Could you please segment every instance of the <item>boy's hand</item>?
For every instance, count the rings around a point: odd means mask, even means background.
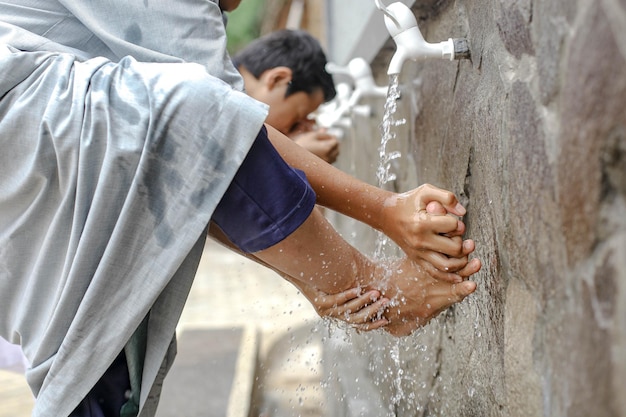
[[[319,128],[316,124],[314,119],[306,119],[298,122],[287,135],[291,139],[296,143],[310,152],[327,162],[331,164],[335,162],[339,153],[339,139],[334,135],[330,134],[326,128]]]
[[[463,241],[461,237],[465,230],[465,224],[456,217],[465,215],[465,209],[458,201],[453,193],[425,184],[409,192],[396,195],[385,202],[383,210],[383,232],[396,242],[409,258],[420,265],[425,271],[436,278],[453,282],[457,282],[466,277],[477,266],[468,264],[468,255],[475,250],[474,242],[470,240]]]
[[[327,133],[326,129],[318,129],[299,133],[296,135],[290,136],[296,143],[327,162],[331,164],[335,162],[339,154],[339,142],[336,136]]]
[[[296,285],[312,304],[320,316],[341,320],[359,331],[368,331],[380,328],[388,324],[390,322],[382,316],[389,301],[387,298],[380,298],[380,291],[374,290],[363,292],[361,288],[354,288],[335,294],[327,294],[312,287],[308,287],[301,283],[297,283]]]

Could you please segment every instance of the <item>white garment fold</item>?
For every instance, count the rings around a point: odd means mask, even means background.
[[[0,56],[0,254],[0,336],[21,345],[32,366],[26,377],[37,398],[33,416],[67,416],[104,372],[149,311],[148,346],[143,376],[141,404],[148,410],[154,409],[146,400],[164,360],[195,273],[204,241],[203,234],[213,211],[246,154],[265,118],[267,108],[207,73],[204,65],[141,63],[128,56],[115,63],[100,57],[78,62],[73,55],[44,52],[22,52],[6,46]]]

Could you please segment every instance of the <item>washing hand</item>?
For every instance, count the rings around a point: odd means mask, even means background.
[[[459,282],[473,273],[480,262],[476,260],[469,261],[467,256],[474,251],[475,247],[473,240],[463,240],[461,236],[465,231],[465,225],[458,217],[463,216],[466,212],[453,193],[427,184],[406,193],[395,194],[385,201],[382,214],[383,220],[382,230],[416,263],[427,273],[438,279],[451,282]]]
[[[359,331],[369,331],[381,328],[389,323],[388,319],[382,316],[390,301],[386,297],[381,297],[378,290],[363,291],[360,287],[354,288],[335,294],[328,294],[318,290],[313,287],[304,285],[300,282],[293,282],[311,303],[320,317],[330,318],[342,321]]]
[[[322,128],[322,129],[313,130],[299,133],[292,136],[291,137],[296,143],[327,162],[333,164],[336,160],[339,153],[339,143],[337,137],[328,133],[327,130]]]
[[[476,290],[476,282],[465,280],[460,282],[450,283],[434,278],[416,263],[406,258],[397,260],[379,262],[371,264],[374,289],[365,290],[361,287],[354,288],[335,294],[327,294],[303,283],[289,278],[304,294],[320,316],[336,319],[344,322],[359,331],[367,331],[382,329],[396,337],[406,336],[425,325],[433,318],[452,305],[459,302]],[[480,270],[481,264],[477,260],[471,269],[466,269],[466,278]]]

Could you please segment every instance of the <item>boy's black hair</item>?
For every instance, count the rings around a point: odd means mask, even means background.
[[[325,67],[327,60],[321,45],[314,37],[305,31],[284,29],[276,31],[255,40],[239,52],[234,55],[233,60],[235,67],[243,66],[258,79],[264,71],[280,66],[289,67],[293,73],[292,80],[286,92],[286,97],[299,91],[309,94],[313,93],[316,89],[321,88],[323,92],[325,102],[332,100],[336,94],[334,83],[331,75],[326,71]]]

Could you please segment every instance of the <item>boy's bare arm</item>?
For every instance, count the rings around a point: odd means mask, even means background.
[[[305,222],[285,239],[270,247],[247,256],[272,269],[299,288],[321,314],[342,319],[364,330],[385,326],[385,330],[397,336],[409,334],[452,304],[460,301],[475,290],[476,283],[464,280],[480,269],[480,262],[469,263],[462,274],[454,274],[456,278],[453,283],[436,279],[417,263],[405,258],[391,263],[375,262],[365,256],[344,240],[329,223],[318,209],[314,209]],[[371,303],[367,300],[350,298],[338,299],[332,296],[353,290],[357,293],[382,294],[378,301]],[[227,244],[227,240],[223,234],[221,240],[219,230],[211,230],[211,235]],[[331,295],[331,305],[320,293]],[[378,316],[385,309],[385,320],[380,320]],[[337,313],[349,313],[342,316]]]
[[[397,336],[407,335],[453,304],[461,301],[475,290],[476,283],[465,280],[480,269],[480,262],[473,263],[471,267],[465,268],[464,275],[454,282],[448,282],[436,279],[416,263],[406,258],[389,263],[372,261],[346,242],[332,227],[318,210],[314,210],[307,220],[297,230],[282,241],[267,249],[254,253],[253,256],[276,271],[300,288],[315,306],[317,301],[311,295],[313,290],[320,290],[329,294],[335,294],[356,288],[366,291],[376,290],[389,302],[385,302],[385,318],[390,321],[385,330]]]
[[[428,185],[423,186],[403,194],[397,194],[363,182],[328,164],[298,146],[275,129],[267,126],[269,139],[288,164],[305,172],[311,185],[316,192],[319,204],[356,219],[384,233],[397,243],[409,257],[415,261],[421,261],[423,267],[428,268],[432,264],[431,272],[441,279],[453,280],[453,276],[448,273],[459,271],[466,267],[468,262],[467,256],[475,249],[472,240],[464,241],[460,238],[465,226],[457,217],[465,214],[465,210],[458,202],[453,193]],[[437,201],[445,208],[447,215],[431,215],[427,210],[428,203]]]
[[[350,273],[338,272],[346,277],[355,278],[349,264],[344,264],[342,259],[331,261],[330,256],[323,261],[312,264],[313,260],[306,251],[312,250],[319,253],[319,246],[306,236],[306,232],[318,222],[312,218],[309,224],[295,236],[288,239],[273,250],[263,251],[256,253],[245,253],[234,245],[216,224],[210,223],[209,234],[212,238],[234,251],[272,270],[298,288],[310,302],[321,317],[335,318],[346,322],[358,329],[364,331],[373,330],[388,324],[388,320],[381,316],[389,300],[380,296],[380,292],[374,289],[366,290],[359,285],[356,279],[349,279],[344,282],[349,283],[348,289],[336,292],[337,286],[327,281],[338,271],[337,267],[347,267]],[[350,247],[342,244],[336,247],[326,249],[335,251],[354,250]],[[299,265],[304,265],[310,263],[306,272],[299,273],[300,269]],[[331,290],[331,292],[325,292],[317,288],[317,286]],[[326,271],[323,273],[315,273],[316,268]],[[299,241],[303,236],[306,240],[303,245]],[[302,251],[293,251],[294,246],[302,249]],[[313,217],[318,218],[319,213],[313,213]],[[325,218],[321,217],[321,223],[326,223]],[[306,263],[298,260],[307,259]],[[294,277],[284,271],[289,271]],[[333,239],[335,243],[341,241]],[[332,233],[330,229],[325,229]]]

